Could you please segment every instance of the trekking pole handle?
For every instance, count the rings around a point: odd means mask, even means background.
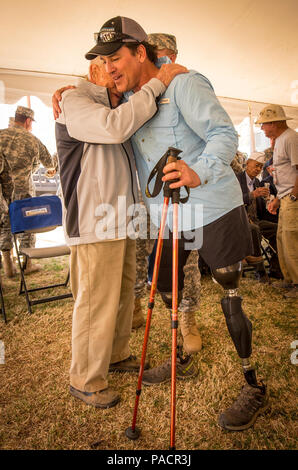
[[[173,147],[169,147],[168,152],[168,154],[167,163],[169,163],[175,162],[179,159],[178,156],[182,151]]]
[[[172,198],[172,202],[175,203],[179,203],[180,197],[180,188],[172,189],[169,188],[169,185],[179,180],[170,180],[172,181],[167,181],[164,186],[164,196],[167,196]],[[173,163],[180,159],[179,155],[182,151],[173,147],[169,147],[168,150],[167,164],[169,163]]]

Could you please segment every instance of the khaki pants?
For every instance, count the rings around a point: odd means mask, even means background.
[[[285,281],[295,283],[293,284],[298,284],[298,201],[292,201],[289,196],[285,196],[280,202],[277,237],[277,241],[278,257],[280,265]]]
[[[70,382],[72,386],[82,391],[91,392],[102,390],[108,387],[107,379],[109,364],[128,358],[130,354],[129,347],[134,301],[135,263],[135,240],[126,239],[81,245],[71,247],[70,273],[71,279],[71,287],[75,302],[73,314],[72,339],[72,359],[70,371]]]

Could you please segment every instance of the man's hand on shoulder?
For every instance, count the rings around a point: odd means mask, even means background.
[[[188,69],[187,68],[183,66],[178,64],[173,63],[171,64],[163,64],[159,70],[156,77],[157,78],[161,81],[162,81],[165,86],[168,87],[171,82],[178,74],[187,73],[188,73]]]
[[[52,104],[54,119],[56,120],[61,112],[61,110],[59,104],[62,98],[62,93],[67,90],[76,88],[75,86],[69,85],[71,86],[66,86],[59,89],[55,91],[55,92],[52,96]]]

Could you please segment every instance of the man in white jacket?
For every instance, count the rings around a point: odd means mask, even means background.
[[[100,65],[100,58],[90,64],[90,81],[83,80],[76,89],[64,93],[61,105],[62,113],[56,123],[56,135],[64,209],[64,225],[66,240],[71,249],[71,286],[75,302],[73,316],[72,343],[72,359],[70,371],[70,393],[90,405],[101,408],[110,408],[120,401],[119,393],[108,386],[107,376],[109,371],[138,372],[140,363],[130,352],[129,347],[134,299],[135,267],[135,240],[129,237],[128,228],[132,226],[132,216],[125,210],[138,202],[133,153],[128,140],[133,133],[157,112],[156,100],[176,74],[187,70],[183,67],[174,65],[165,67],[126,103],[116,108],[121,98],[113,83]]]

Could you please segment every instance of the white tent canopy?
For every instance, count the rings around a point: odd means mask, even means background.
[[[75,84],[76,77],[86,74],[89,65],[83,56],[94,44],[93,35],[107,19],[119,15],[131,17],[140,23],[147,32],[166,32],[176,35],[178,46],[178,62],[207,76],[213,84],[216,93],[236,125],[247,115],[250,101],[253,116],[267,103],[276,103],[285,106],[286,113],[295,118],[289,125],[298,128],[298,32],[298,0],[286,0],[282,2],[270,0],[259,2],[255,0],[210,0],[206,2],[202,0],[169,0],[157,1],[115,0],[111,2],[96,0],[42,0],[15,1],[1,4],[0,53],[0,79],[2,83],[0,87],[0,99],[9,104],[28,94],[38,96],[48,105],[54,89],[66,84]]]

